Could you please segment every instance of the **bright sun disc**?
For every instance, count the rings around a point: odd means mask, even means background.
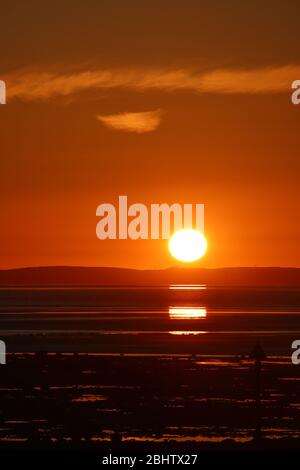
[[[205,254],[207,247],[207,243],[205,238],[203,234],[195,230],[191,229],[184,229],[177,232],[173,235],[169,241],[169,251],[173,257],[180,261],[187,262],[191,262],[195,261],[200,258]]]

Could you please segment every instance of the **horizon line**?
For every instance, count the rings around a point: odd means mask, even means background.
[[[217,266],[213,267],[197,266],[191,266],[183,265],[171,266],[164,268],[136,268],[132,267],[110,266],[76,265],[44,265],[22,266],[6,267],[0,268],[0,271],[24,270],[27,269],[57,269],[61,268],[70,269],[111,269],[120,270],[143,271],[165,271],[173,269],[188,269],[199,270],[203,269],[207,270],[236,269],[300,269],[300,266],[281,266],[275,265],[253,266]]]

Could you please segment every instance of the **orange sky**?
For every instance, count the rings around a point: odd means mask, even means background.
[[[117,203],[118,194],[127,194],[130,203],[204,203],[206,232],[209,250],[198,266],[300,266],[299,177],[299,140],[300,108],[291,104],[290,82],[300,78],[299,31],[300,2],[260,1],[134,1],[34,1],[29,2],[3,2],[1,13],[5,19],[0,32],[0,78],[7,82],[7,104],[0,107],[1,200],[0,267],[51,265],[125,266],[143,268],[161,268],[177,264],[168,254],[166,241],[101,241],[96,238],[96,206],[104,202]]]

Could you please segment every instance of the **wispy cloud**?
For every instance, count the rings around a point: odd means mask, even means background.
[[[154,110],[156,111],[138,112],[127,112],[109,115],[98,115],[97,118],[100,121],[106,126],[110,128],[120,130],[137,133],[145,133],[153,131],[158,127],[161,121],[161,110]]]
[[[199,73],[189,69],[145,69],[135,68],[127,69],[97,70],[69,73],[69,74],[21,71],[12,73],[3,78],[7,85],[8,99],[18,98],[25,100],[45,100],[57,96],[71,96],[87,90],[108,89],[120,88],[137,91],[158,90],[172,92],[178,90],[184,90],[199,93],[220,93],[224,94],[253,93],[276,93],[289,91],[292,81],[300,78],[300,65],[286,65],[288,66],[248,69],[218,69],[203,73]]]
[[[229,93],[246,93],[250,94],[261,93],[271,93],[288,92],[291,88],[291,84],[296,78],[300,77],[300,66],[286,66],[282,67],[272,67],[248,70],[243,70],[239,69],[235,70],[216,70],[202,76],[201,83],[201,89],[206,92]]]

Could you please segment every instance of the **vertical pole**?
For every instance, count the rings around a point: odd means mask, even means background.
[[[268,359],[258,340],[249,356],[249,358],[254,360],[255,382],[255,410],[256,420],[255,427],[254,440],[258,442],[260,441],[262,436],[261,433],[261,361]]]
[[[256,441],[260,441],[261,437],[261,363],[260,359],[255,360],[256,390],[256,421],[255,432],[255,436],[254,436]]]

